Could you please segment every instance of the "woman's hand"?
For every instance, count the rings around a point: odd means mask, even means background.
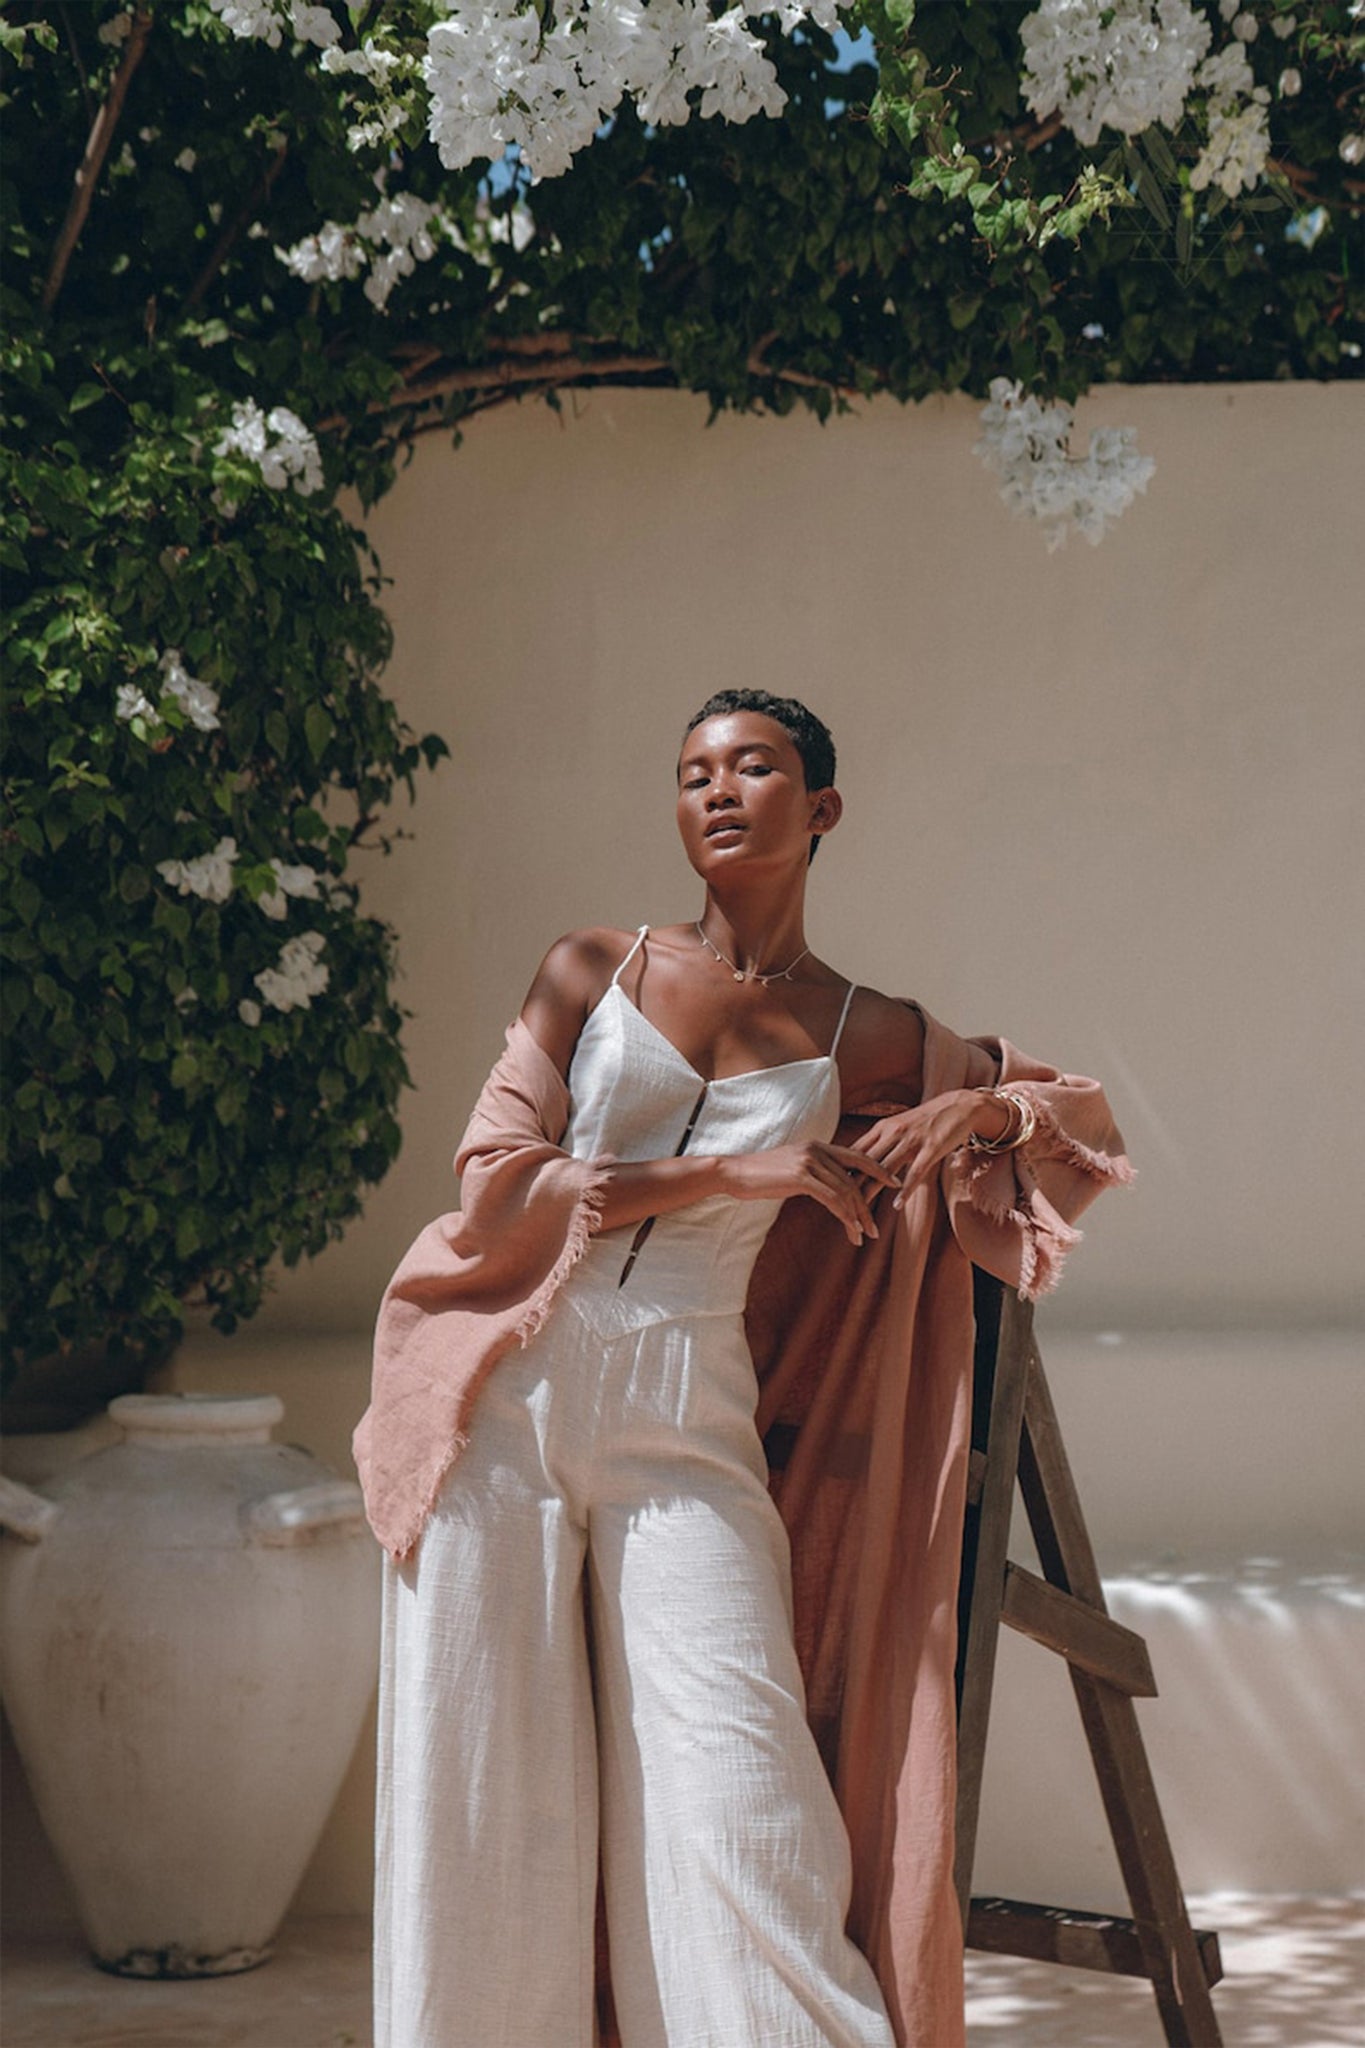
[[[909,1193],[928,1179],[944,1159],[967,1142],[974,1133],[990,1141],[1001,1137],[1009,1125],[1009,1113],[989,1090],[952,1090],[916,1107],[878,1120],[849,1147],[869,1175],[875,1167],[879,1181],[889,1172],[899,1184],[893,1207],[902,1208]]]
[[[869,1236],[879,1236],[864,1189],[866,1184],[897,1186],[897,1174],[890,1168],[850,1147],[813,1141],[749,1154],[726,1156],[716,1161],[723,1193],[736,1199],[785,1199],[802,1194],[818,1201],[838,1219],[852,1244],[859,1245]]]

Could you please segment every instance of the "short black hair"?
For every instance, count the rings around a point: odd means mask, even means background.
[[[777,696],[758,688],[737,688],[715,692],[688,721],[683,737],[711,717],[747,712],[762,715],[782,726],[794,743],[802,762],[805,787],[809,790],[821,790],[834,785],[836,774],[836,750],[829,728],[799,699]],[[813,859],[820,842],[818,835],[812,837],[809,858]]]

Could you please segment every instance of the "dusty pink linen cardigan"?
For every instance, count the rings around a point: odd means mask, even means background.
[[[962,2048],[962,1934],[953,1887],[956,1601],[970,1423],[973,1262],[1034,1298],[1054,1285],[1080,1212],[1103,1186],[1132,1176],[1099,1085],[1036,1063],[1002,1040],[960,1038],[920,1010],[925,1030],[923,1097],[995,1082],[1020,1085],[1038,1109],[1038,1131],[1022,1155],[955,1154],[897,1217],[879,1197],[880,1237],[855,1248],[816,1202],[789,1201],[768,1237],[753,1275],[746,1320],[760,1385],[759,1431],[780,1422],[793,1449],[772,1486],[791,1538],[797,1639],[812,1722],[849,1828],[855,1871],[849,1930],[874,1964],[902,2048]],[[498,1360],[540,1326],[595,1226],[608,1162],[574,1160],[559,1147],[571,1107],[565,1082],[523,1022],[514,1023],[456,1154],[463,1207],[430,1223],[403,1258],[381,1302],[376,1333],[372,1400],[354,1439],[371,1526],[396,1559],[412,1553],[443,1480],[477,1422],[477,1391]],[[851,1137],[890,1102],[845,1120],[840,1138]]]

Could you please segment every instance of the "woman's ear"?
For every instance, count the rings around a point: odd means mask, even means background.
[[[834,829],[842,815],[843,807],[842,798],[836,788],[830,787],[815,794],[810,820],[810,829],[814,834],[822,835]]]

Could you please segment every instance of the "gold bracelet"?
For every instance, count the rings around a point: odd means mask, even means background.
[[[970,1149],[992,1155],[1003,1154],[1017,1149],[1031,1139],[1037,1128],[1037,1110],[1028,1096],[1008,1090],[990,1088],[979,1091],[990,1096],[1006,1108],[1008,1119],[1005,1129],[997,1140],[988,1140],[973,1131],[967,1141]],[[1019,1124],[1015,1129],[1016,1116]]]

